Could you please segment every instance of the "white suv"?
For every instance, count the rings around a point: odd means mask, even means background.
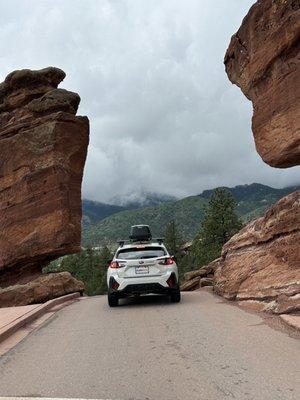
[[[146,241],[131,241],[127,244],[126,241],[120,242],[120,245],[115,254],[113,259],[109,264],[107,275],[108,293],[108,303],[110,307],[117,307],[119,298],[127,297],[131,295],[136,295],[152,293],[164,294],[169,295],[172,302],[180,302],[180,292],[178,280],[178,269],[175,260],[168,252],[161,239],[151,239]]]

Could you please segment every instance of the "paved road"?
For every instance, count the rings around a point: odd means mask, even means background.
[[[226,399],[249,400],[300,400],[300,342],[284,333],[267,326],[261,318],[224,303],[218,298],[206,292],[185,293],[181,304],[171,304],[160,298],[152,298],[136,303],[127,304],[115,309],[108,309],[105,296],[79,301],[60,311],[0,359],[0,396],[62,397],[120,399],[187,400],[222,400]]]

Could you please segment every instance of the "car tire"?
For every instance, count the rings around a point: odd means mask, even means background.
[[[110,307],[117,307],[119,303],[119,300],[117,296],[113,294],[109,293],[108,294],[108,303]]]
[[[181,294],[179,289],[177,290],[172,292],[170,296],[171,301],[172,303],[176,303],[180,302],[181,298]]]

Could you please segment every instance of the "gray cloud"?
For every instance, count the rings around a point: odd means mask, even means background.
[[[253,0],[215,0],[140,0],[79,0],[26,0],[0,0],[0,80],[15,68],[40,68],[50,65],[61,67],[68,75],[62,87],[79,92],[82,99],[79,113],[88,115],[91,122],[91,142],[84,176],[83,193],[85,197],[105,201],[121,195],[146,191],[182,196],[197,193],[214,186],[261,182],[279,187],[299,182],[299,168],[284,170],[273,169],[264,164],[256,153],[251,131],[252,107],[237,87],[231,85],[224,72],[223,57],[232,34],[236,31]]]

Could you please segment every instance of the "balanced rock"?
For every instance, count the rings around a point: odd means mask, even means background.
[[[38,71],[24,70],[12,72],[0,86],[0,252],[0,287],[5,287],[15,283],[24,283],[37,276],[45,264],[59,256],[80,251],[81,235],[81,184],[89,137],[89,122],[87,117],[75,116],[80,100],[78,94],[56,88],[66,74],[58,68],[49,67]]]
[[[300,164],[300,59],[299,55],[300,43],[300,2],[293,0],[276,1],[272,0],[260,0],[253,5],[238,31],[232,38],[225,57],[226,72],[231,82],[239,86],[247,98],[252,101],[254,110],[252,126],[257,151],[265,162],[274,167],[286,168]]]
[[[281,199],[262,217],[252,222],[235,235],[223,246],[221,259],[214,276],[215,282],[214,290],[220,295],[228,299],[241,301],[252,300],[266,302],[270,310],[277,313],[294,311],[299,309],[300,279],[300,190]]]

